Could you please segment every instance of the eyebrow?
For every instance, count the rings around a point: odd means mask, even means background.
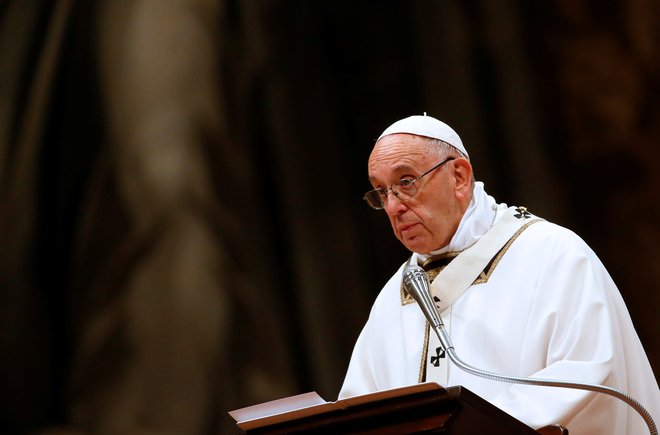
[[[411,170],[418,171],[416,168],[409,164],[404,163],[400,163],[394,167],[392,171],[393,173],[402,172],[406,172]],[[367,180],[371,181],[375,178],[373,176],[369,176]]]

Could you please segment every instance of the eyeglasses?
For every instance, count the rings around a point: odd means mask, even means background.
[[[444,160],[421,175],[416,178],[402,178],[398,184],[393,184],[388,189],[378,188],[370,191],[366,193],[363,199],[366,201],[368,205],[374,209],[379,210],[384,208],[390,191],[400,200],[404,201],[413,197],[418,191],[416,184],[416,182],[428,174],[444,165],[446,163],[456,158],[454,157],[449,157]]]

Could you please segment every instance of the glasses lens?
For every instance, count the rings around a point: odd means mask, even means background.
[[[365,194],[364,199],[370,207],[378,210],[383,208],[384,204],[382,196],[380,190],[376,189],[368,192]]]
[[[392,188],[397,197],[401,200],[411,199],[416,193],[417,189],[415,183],[415,179],[403,178],[398,185],[393,185]]]

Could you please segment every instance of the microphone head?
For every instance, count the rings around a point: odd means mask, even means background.
[[[409,264],[404,268],[403,275],[403,287],[415,300],[425,316],[430,323],[434,327],[441,325],[442,321],[438,313],[434,302],[432,298],[428,278],[425,271],[418,264]]]
[[[420,296],[420,292],[428,292],[430,295],[430,287],[427,275],[423,269],[418,264],[409,264],[405,266],[403,273],[403,287],[419,304],[418,297]]]

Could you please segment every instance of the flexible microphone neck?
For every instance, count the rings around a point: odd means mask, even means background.
[[[615,397],[623,401],[637,411],[645,421],[649,429],[650,435],[658,435],[657,428],[650,414],[638,401],[626,394],[614,388],[600,385],[590,384],[559,380],[509,376],[498,374],[473,367],[463,362],[457,355],[431,294],[428,277],[423,269],[416,264],[408,264],[403,270],[403,287],[415,300],[432,328],[438,337],[450,360],[459,368],[464,371],[477,376],[495,381],[529,385],[544,386],[578,389],[602,393]]]

